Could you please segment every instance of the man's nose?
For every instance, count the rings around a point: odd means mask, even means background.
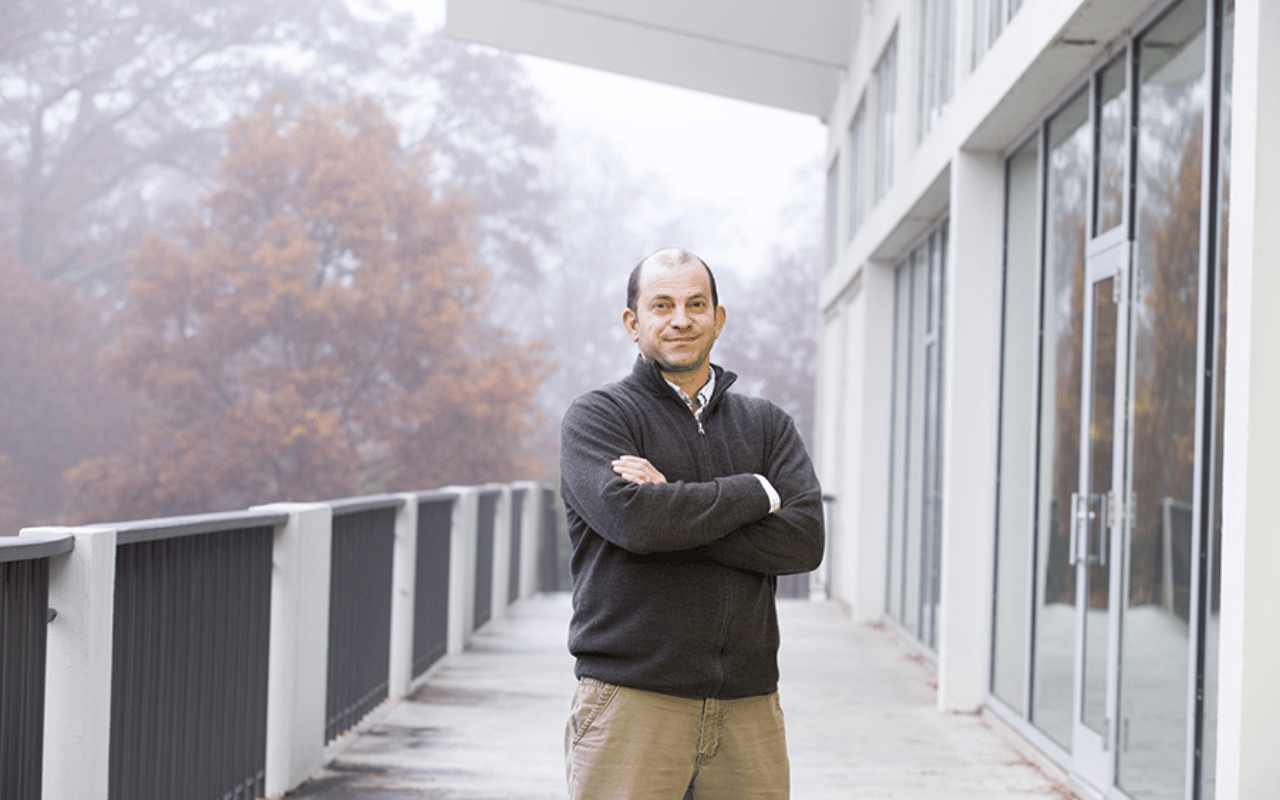
[[[683,306],[677,306],[673,314],[671,321],[672,326],[679,328],[688,327],[691,323],[690,319]]]

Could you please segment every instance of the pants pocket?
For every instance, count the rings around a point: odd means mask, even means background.
[[[579,683],[571,709],[569,722],[570,746],[576,746],[606,710],[617,694],[619,687],[590,678],[582,678]]]

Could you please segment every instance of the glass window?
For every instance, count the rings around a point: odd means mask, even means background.
[[[1221,83],[1218,101],[1219,124],[1218,201],[1215,254],[1217,258],[1215,304],[1217,309],[1215,345],[1212,365],[1214,377],[1214,431],[1211,447],[1213,468],[1212,495],[1207,504],[1211,511],[1208,542],[1202,549],[1207,559],[1208,582],[1202,595],[1205,622],[1202,638],[1203,668],[1202,763],[1201,800],[1212,800],[1216,793],[1217,713],[1218,683],[1218,648],[1220,624],[1220,556],[1222,540],[1222,472],[1223,412],[1225,393],[1226,317],[1228,282],[1227,239],[1229,200],[1231,109],[1233,74],[1234,3],[1228,2],[1224,11],[1219,59],[1221,66]]]
[[[974,0],[973,15],[973,41],[971,65],[975,67],[1001,34],[1005,26],[1021,6],[1021,0]]]
[[[850,164],[849,175],[849,238],[854,237],[861,227],[865,216],[865,185],[866,137],[866,117],[863,104],[859,104],[849,129],[849,147],[848,151]]]
[[[910,411],[910,397],[912,281],[913,272],[908,266],[901,266],[895,270],[895,295],[893,341],[893,367],[891,413],[890,486],[887,553],[886,609],[889,616],[901,622],[905,615],[902,590],[905,565],[905,543],[904,520],[907,514],[906,487],[909,468],[906,450],[907,422]]]
[[[893,387],[890,470],[890,505],[886,609],[909,634],[931,649],[935,647],[939,589],[941,471],[940,473],[942,348],[942,321],[946,228],[945,223],[916,248],[895,274],[895,305]]]
[[[1049,121],[1045,184],[1045,283],[1042,294],[1038,495],[1036,518],[1037,556],[1032,721],[1056,742],[1070,750],[1073,735],[1072,718],[1075,653],[1076,568],[1069,557],[1072,496],[1078,489],[1079,470],[1084,318],[1085,249],[1090,149],[1088,91],[1082,93]]]
[[[1127,134],[1127,67],[1125,55],[1120,55],[1097,76],[1096,143],[1098,157],[1095,162],[1095,210],[1094,233],[1100,235],[1123,222]]]
[[[1036,302],[1038,283],[1038,209],[1039,136],[1022,146],[1007,162],[1007,176],[1000,419],[993,644],[992,692],[1021,715],[1026,714],[1026,664],[1028,623],[1035,430]]]
[[[952,0],[920,0],[920,76],[917,138],[922,139],[942,114],[951,97],[953,64],[952,59]]]
[[[1204,0],[1182,0],[1138,40],[1137,128],[1134,242],[1129,365],[1133,397],[1129,452],[1134,453],[1126,500],[1127,522],[1123,547],[1127,572],[1121,608],[1118,785],[1135,798],[1182,795],[1185,787],[1188,722],[1189,631],[1194,489],[1202,146],[1206,9]]]
[[[826,252],[825,269],[829,270],[834,266],[838,253],[838,222],[839,178],[838,166],[839,162],[838,156],[828,167],[826,178],[826,209],[825,222],[826,234],[825,238]]]
[[[876,100],[876,129],[875,200],[879,201],[892,187],[894,178],[894,140],[896,133],[896,35],[890,42],[877,65],[874,76]]]

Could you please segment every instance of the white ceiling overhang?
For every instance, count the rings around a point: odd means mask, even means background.
[[[825,117],[831,107],[850,48],[852,3],[847,0],[537,0],[448,0],[446,32],[457,38],[804,113]]]

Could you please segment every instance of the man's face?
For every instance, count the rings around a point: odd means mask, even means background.
[[[645,265],[640,279],[636,310],[626,309],[622,317],[630,337],[638,344],[641,355],[648,360],[656,362],[664,373],[671,374],[705,370],[709,362],[709,354],[724,325],[725,311],[723,306],[713,308],[709,278],[705,268],[697,261],[676,265],[649,263]]]

